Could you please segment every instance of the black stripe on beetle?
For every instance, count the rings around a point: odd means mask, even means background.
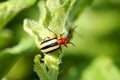
[[[52,43],[41,48],[41,50],[47,49],[54,46],[58,45],[58,42],[54,42],[56,43]]]
[[[58,45],[57,38],[52,38],[47,40],[46,40],[42,42],[41,41],[40,47],[42,52],[47,53],[49,53],[59,49],[61,47]]]
[[[57,37],[46,40],[42,40],[44,41],[40,43],[42,44],[45,43],[54,39],[58,39],[56,38]]]

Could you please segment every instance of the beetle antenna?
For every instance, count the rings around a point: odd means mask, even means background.
[[[75,47],[76,47],[74,43],[71,42],[67,42],[70,44],[74,46]]]
[[[57,37],[59,36],[53,31],[49,28],[46,28],[50,31],[54,34],[55,34],[56,38]]]
[[[69,30],[67,38],[70,39],[72,38],[73,34],[74,31],[77,26],[78,28],[77,24],[74,28],[72,28]]]
[[[55,34],[57,34],[49,28],[47,28],[48,30]]]

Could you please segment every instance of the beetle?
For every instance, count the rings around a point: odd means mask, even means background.
[[[50,53],[59,49],[60,49],[61,52],[62,50],[61,46],[64,45],[66,48],[68,43],[69,45],[69,43],[73,45],[74,47],[75,45],[71,42],[70,41],[70,40],[74,31],[74,29],[77,27],[73,27],[75,28],[70,29],[68,33],[67,37],[63,37],[63,34],[60,34],[60,38],[59,39],[58,35],[48,28],[49,30],[55,34],[55,38],[54,36],[53,38],[47,37],[47,39],[43,40],[40,44],[40,48],[43,53]]]

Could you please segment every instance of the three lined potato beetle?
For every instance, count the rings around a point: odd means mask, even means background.
[[[40,48],[43,53],[50,53],[56,50],[60,49],[61,52],[62,50],[61,46],[64,45],[66,48],[68,43],[69,45],[69,43],[73,45],[74,47],[74,45],[71,41],[70,43],[70,38],[71,40],[72,34],[73,32],[76,27],[75,27],[71,29],[70,29],[68,33],[67,37],[63,37],[63,34],[60,34],[60,38],[58,38],[58,35],[51,30],[49,28],[50,31],[54,33],[56,37],[50,38],[48,36],[48,39],[42,41],[40,45]]]

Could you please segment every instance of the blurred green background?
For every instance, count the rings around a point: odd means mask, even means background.
[[[85,8],[81,14],[75,22],[78,26],[75,31],[73,37],[71,41],[72,42],[77,46],[75,47],[69,45],[68,48],[63,47],[63,57],[62,62],[60,65],[59,80],[120,80],[120,0],[94,0],[91,6]],[[4,28],[0,29],[0,50],[2,51],[8,48],[14,47],[15,45],[19,44],[19,43],[23,36],[27,36],[31,37],[23,30],[23,21],[26,17],[27,18],[35,20],[38,20],[39,16],[39,11],[37,5],[37,1],[35,4],[18,12],[15,17],[8,21],[6,25],[4,25]],[[40,53],[39,49],[35,46],[34,40],[32,40],[33,45],[32,46],[32,50],[24,52],[24,57],[20,57],[17,61],[15,65],[13,65],[11,70],[10,71],[7,76],[8,80],[38,80],[38,76],[36,74],[33,70],[33,64],[34,64],[33,60],[35,55]],[[1,3],[5,2],[7,0],[0,0],[0,5],[1,7]],[[4,63],[4,59],[3,61],[0,61],[0,67]],[[1,19],[0,22],[2,22]],[[27,42],[27,37],[26,40]],[[0,54],[1,56],[1,51]]]

